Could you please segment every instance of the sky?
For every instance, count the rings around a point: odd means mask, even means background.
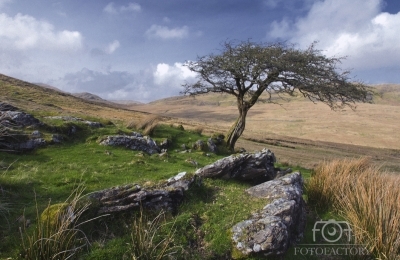
[[[131,100],[145,102],[178,95],[185,82],[194,82],[196,75],[184,66],[185,62],[212,53],[217,53],[225,41],[284,42],[293,43],[298,49],[304,49],[317,40],[317,48],[329,57],[347,57],[341,64],[341,69],[351,69],[351,76],[367,84],[390,83],[400,83],[400,1],[396,0],[231,0],[224,1],[206,0],[52,0],[0,0],[0,73],[34,83],[44,83],[68,92],[89,92],[110,100]]]

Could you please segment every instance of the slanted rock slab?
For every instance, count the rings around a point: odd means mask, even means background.
[[[232,239],[234,246],[234,253],[233,257],[239,258],[248,256],[252,254],[275,255],[283,255],[291,245],[296,244],[303,236],[305,227],[306,217],[305,203],[302,197],[303,191],[303,180],[300,173],[296,172],[261,184],[247,189],[246,192],[255,197],[268,199],[271,202],[258,212],[253,214],[250,218],[235,225],[232,229]]]
[[[109,214],[131,210],[139,210],[141,207],[147,209],[176,211],[179,204],[183,201],[184,191],[188,190],[195,178],[191,177],[192,178],[185,177],[183,173],[177,174],[177,176],[170,178],[166,184],[159,187],[151,188],[143,188],[136,184],[132,184],[110,188],[105,190],[94,192],[88,197],[92,201],[92,205],[96,205],[97,209],[97,214]]]
[[[221,159],[212,164],[206,166],[197,170],[196,175],[206,178],[213,178],[234,179],[246,181],[262,182],[274,179],[276,175],[276,169],[273,167],[276,160],[274,155],[269,149],[264,149],[260,152],[251,154],[251,153],[236,154]]]

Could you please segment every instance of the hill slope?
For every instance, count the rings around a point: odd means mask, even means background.
[[[0,75],[0,101],[6,102],[23,110],[39,115],[66,115],[73,114],[77,116],[86,116],[99,117],[111,120],[120,120],[127,121],[133,118],[142,117],[144,113],[123,108],[122,106],[108,102],[101,103],[84,99],[73,95],[49,88],[46,88],[30,83],[1,74]]]

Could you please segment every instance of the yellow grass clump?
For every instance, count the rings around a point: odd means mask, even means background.
[[[159,122],[161,119],[161,117],[157,115],[153,115],[151,114],[144,117],[140,120],[134,120],[128,123],[127,127],[132,129],[143,130],[143,134],[146,135],[152,135]]]
[[[352,227],[356,243],[364,245],[375,256],[380,259],[400,259],[400,176],[392,175],[382,172],[376,167],[372,166],[367,158],[353,159],[336,160],[321,164],[316,170],[313,176],[307,184],[308,195],[311,202],[318,206],[329,205],[343,217]]]

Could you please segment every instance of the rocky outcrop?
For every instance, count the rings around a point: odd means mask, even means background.
[[[99,143],[102,145],[115,146],[123,146],[132,150],[141,151],[151,154],[159,153],[160,149],[155,142],[151,138],[146,136],[144,137],[136,136],[118,135],[116,136],[108,136],[103,140]]]
[[[96,128],[104,127],[104,125],[102,123],[98,122],[90,121],[82,119],[83,118],[68,116],[50,116],[52,117],[47,117],[45,118],[52,119],[57,119],[65,121],[80,122],[86,124],[91,127]]]
[[[148,188],[146,189],[136,184],[121,186],[93,193],[88,197],[97,208],[97,214],[104,214],[113,213],[131,210],[138,210],[141,208],[158,210],[162,209],[170,211],[176,211],[183,199],[184,193],[194,181],[194,177],[190,178],[186,177],[184,173],[181,173],[176,176],[168,180],[166,184],[156,188]]]
[[[46,145],[46,143],[45,139],[41,138],[33,138],[35,139],[30,139],[24,142],[16,143],[15,143],[10,146],[12,150],[17,151],[30,151]]]
[[[18,111],[2,111],[0,112],[2,116],[10,119],[10,125],[13,125],[21,127],[34,126],[39,126],[43,124],[37,119],[31,115],[27,113]]]
[[[248,189],[246,192],[255,197],[268,199],[271,202],[265,206],[262,210],[252,215],[249,219],[236,224],[232,229],[232,240],[234,244],[233,258],[242,258],[252,254],[273,255],[283,255],[287,250],[289,246],[293,245],[302,238],[305,227],[306,218],[305,203],[302,197],[303,191],[303,180],[300,173],[296,172],[271,181],[266,182]]]
[[[250,181],[258,183],[274,179],[278,170],[273,167],[276,160],[274,155],[269,149],[263,149],[262,151],[253,154],[247,153],[233,155],[221,159],[212,164],[206,166],[197,170],[196,175],[206,178],[212,178],[235,179],[245,181]]]

